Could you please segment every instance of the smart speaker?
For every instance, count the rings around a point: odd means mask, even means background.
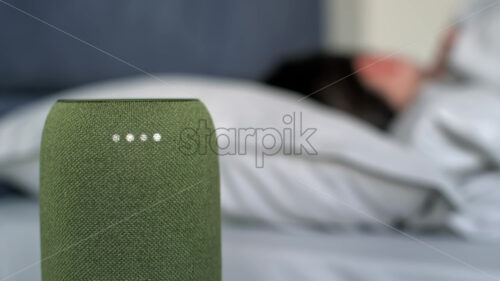
[[[184,130],[195,132],[201,122],[213,129],[211,118],[204,105],[199,100],[185,99],[160,100],[61,100],[55,104],[47,118],[43,134],[41,152],[40,205],[42,264],[42,281],[81,280],[138,280],[221,281],[221,269],[219,170],[217,154],[213,149],[190,149],[188,153],[180,148],[185,145],[180,137]],[[209,142],[215,142],[215,134],[208,134]]]

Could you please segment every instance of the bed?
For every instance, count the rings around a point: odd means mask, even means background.
[[[239,227],[223,225],[223,276],[226,281],[240,281],[267,280],[271,281],[338,280],[469,280],[479,281],[497,280],[500,275],[497,259],[500,245],[480,244],[468,244],[455,237],[441,236],[428,237],[416,236],[422,241],[454,256],[450,258],[424,246],[421,243],[395,233],[364,233],[354,232],[321,233],[313,231],[292,230],[285,232],[262,228]],[[1,239],[0,264],[0,280],[4,280],[9,273],[22,272],[6,280],[19,281],[40,281],[39,249],[38,206],[36,201],[24,198],[0,199],[0,235]]]

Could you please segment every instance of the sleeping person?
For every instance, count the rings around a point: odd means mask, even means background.
[[[449,180],[456,197],[460,198],[461,204],[445,224],[471,237],[488,237],[496,239],[500,237],[500,212],[497,208],[500,196],[495,186],[500,185],[500,151],[497,147],[500,142],[500,115],[497,110],[500,106],[500,41],[497,35],[500,31],[500,1],[481,0],[469,2],[461,11],[457,20],[458,24],[447,31],[443,41],[443,45],[435,64],[428,70],[405,58],[394,56],[363,54],[350,57],[319,55],[291,61],[284,64],[266,80],[269,84],[293,90],[318,101],[348,113],[381,129],[386,129],[391,139],[405,146],[414,149],[424,156]]]
[[[425,89],[428,84],[446,79],[460,85],[474,85],[500,89],[500,72],[498,68],[500,64],[500,37],[496,36],[500,29],[500,17],[498,17],[498,0],[475,0],[466,2],[452,26],[446,31],[441,48],[433,65],[428,68],[422,67],[407,58],[395,55],[377,54],[338,55],[318,54],[288,59],[271,72],[263,81],[267,84],[291,90],[311,99],[345,112],[386,131],[395,117],[409,107]]]
[[[323,54],[318,54],[297,58],[289,59],[281,64],[268,75],[264,80],[266,84],[287,89],[304,95],[304,98],[308,98],[334,108],[345,112],[382,130],[387,130],[394,116],[395,112],[383,98],[372,89],[362,84],[360,76],[355,73],[354,64],[354,57]]]

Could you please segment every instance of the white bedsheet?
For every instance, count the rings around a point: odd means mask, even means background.
[[[330,234],[311,231],[272,231],[264,229],[251,230],[226,224],[223,227],[223,269],[224,281],[316,281],[328,280],[357,281],[363,280],[378,281],[406,280],[439,281],[465,280],[476,281],[500,280],[500,267],[498,262],[499,244],[474,244],[450,236],[432,237],[417,236],[420,240],[452,256],[448,257],[415,241],[394,233],[376,233],[371,235],[347,232]],[[0,252],[0,281],[40,281],[38,210],[37,203],[31,199],[0,199]],[[23,271],[6,279],[4,278],[20,270]]]

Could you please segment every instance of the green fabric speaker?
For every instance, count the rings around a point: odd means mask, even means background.
[[[67,280],[138,280],[221,281],[221,270],[219,168],[216,150],[205,146],[215,143],[216,139],[213,133],[200,134],[201,130],[213,132],[213,123],[204,105],[198,100],[179,99],[175,100],[59,100],[53,107],[46,121],[42,140],[41,159],[40,209],[42,261],[42,281]]]

